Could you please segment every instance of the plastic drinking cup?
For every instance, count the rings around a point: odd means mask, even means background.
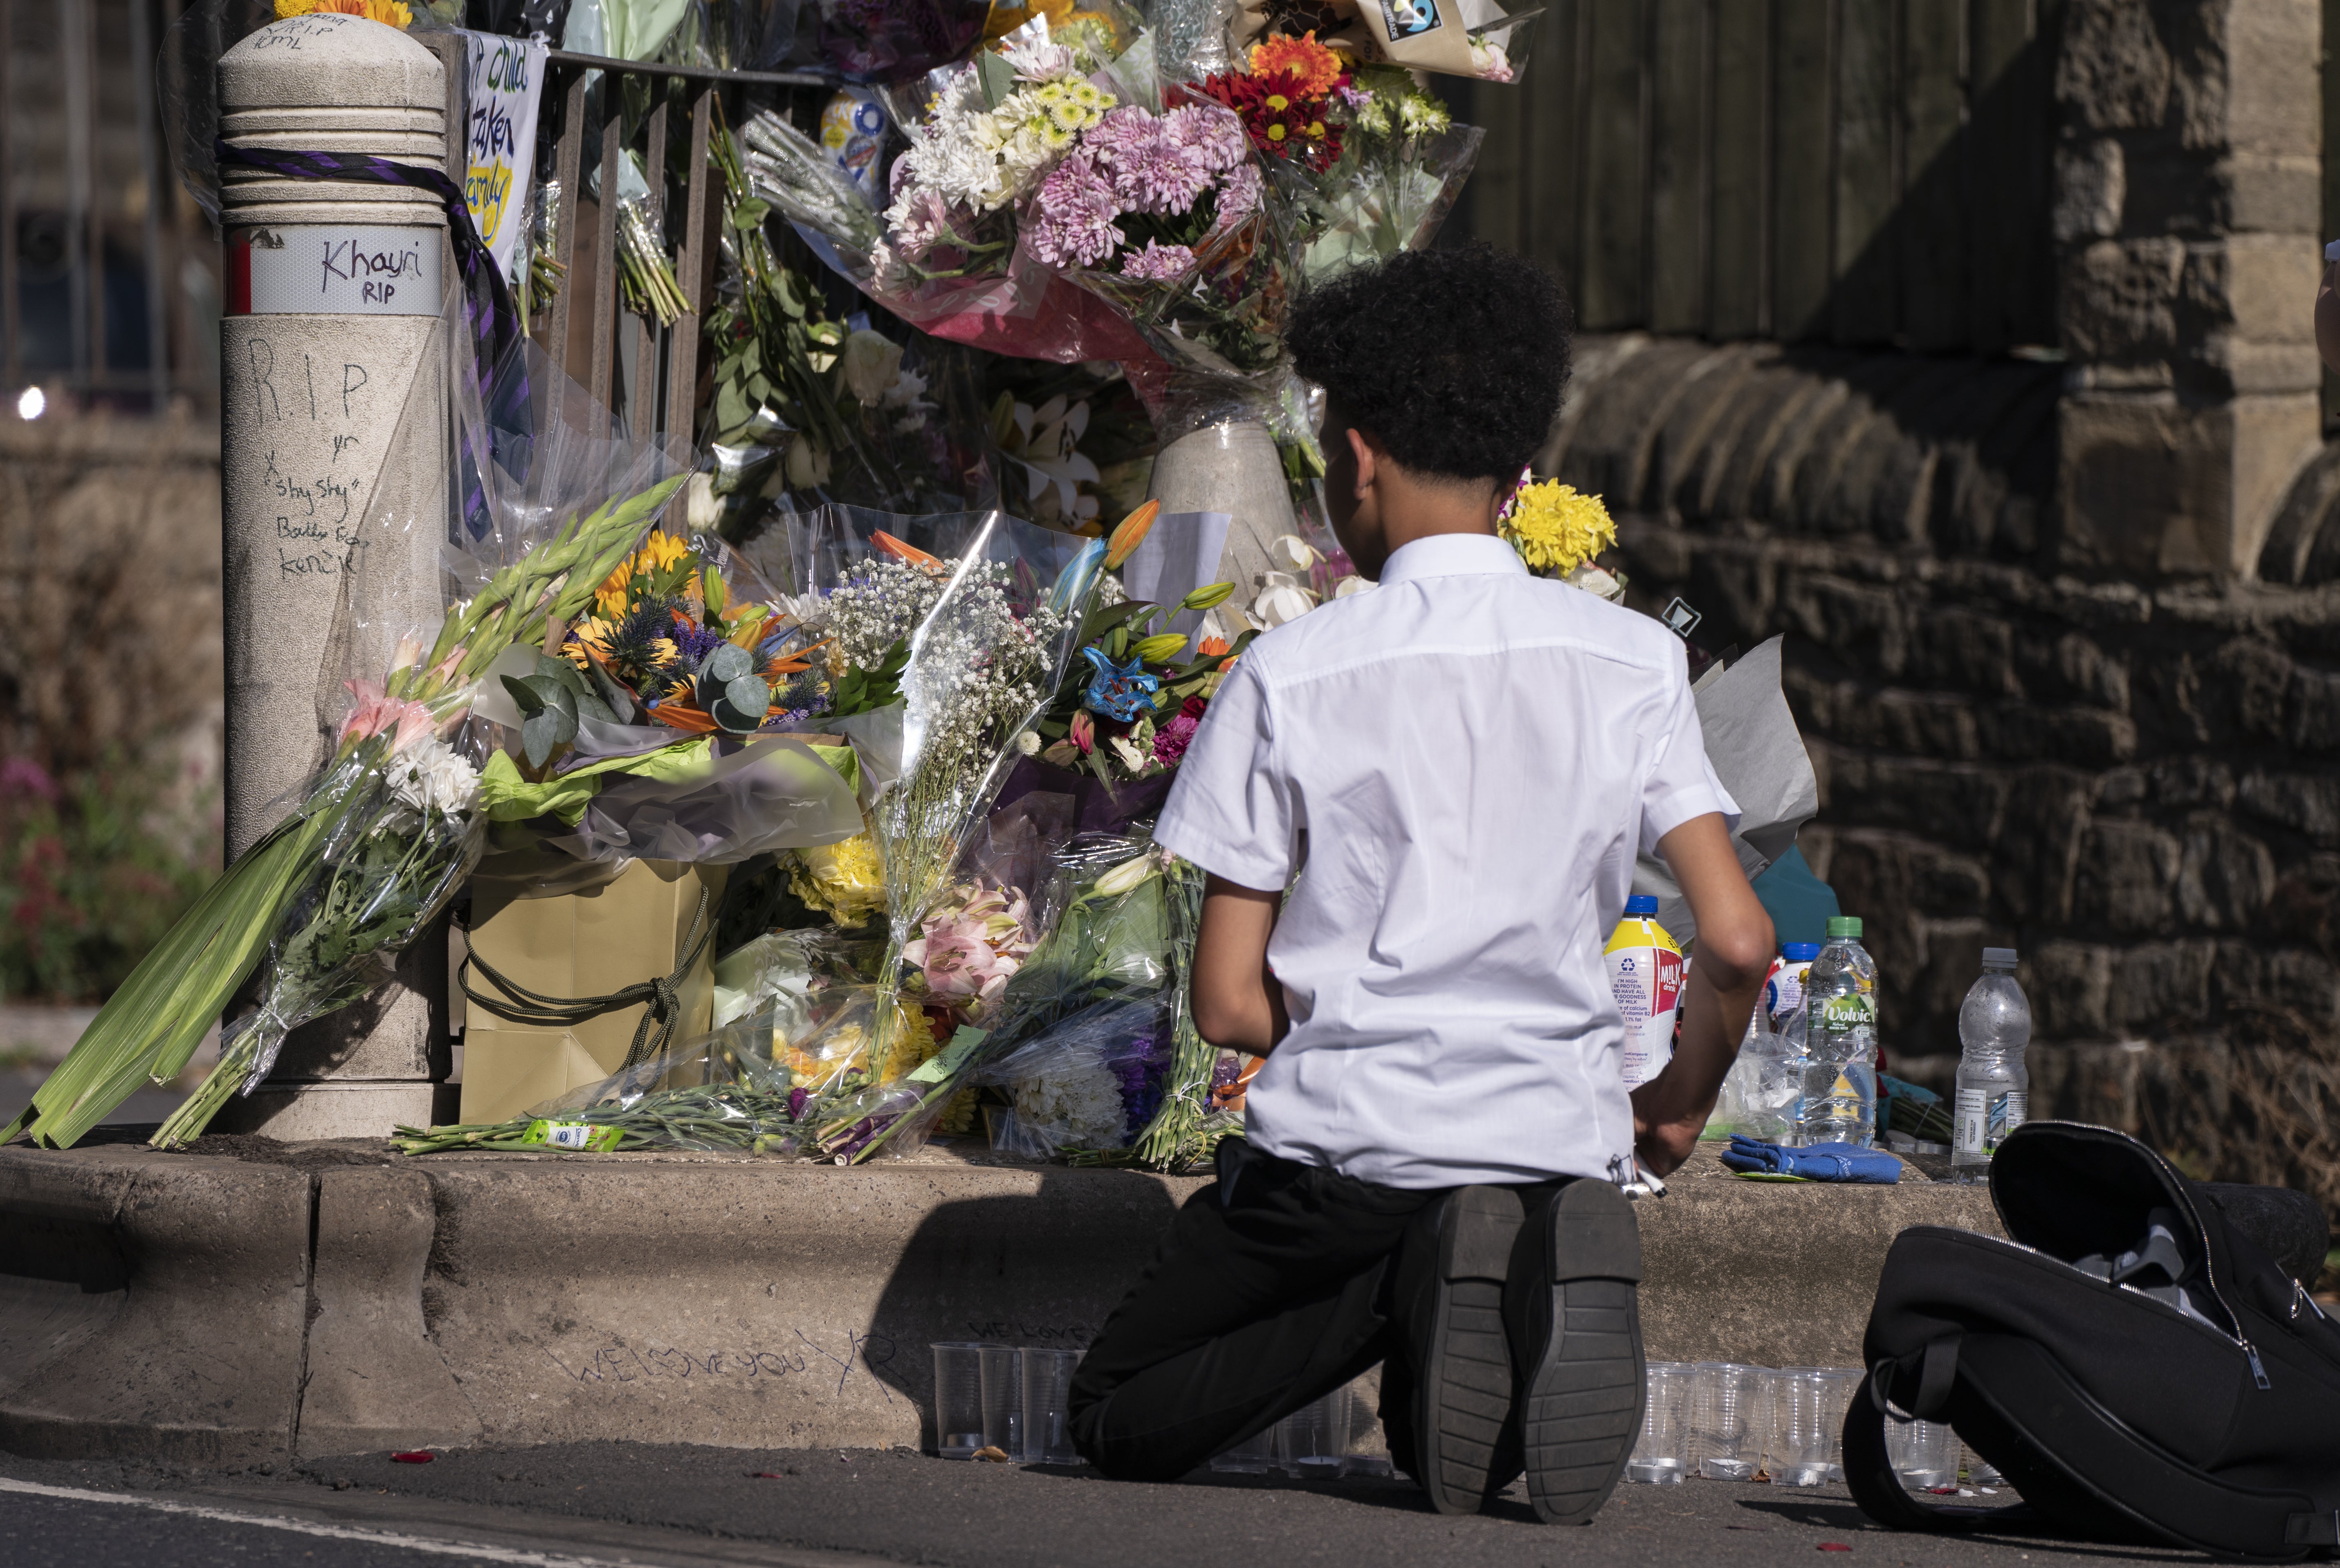
[[[984,1347],[976,1342],[938,1342],[931,1345],[935,1360],[935,1426],[938,1455],[952,1459],[969,1459],[985,1444],[984,1405],[980,1354]]]
[[[1266,1474],[1275,1456],[1276,1427],[1270,1427],[1211,1459],[1210,1465],[1215,1472],[1246,1474]]]
[[[1022,1352],[1022,1460],[1028,1464],[1075,1464],[1080,1462],[1068,1431],[1069,1386],[1080,1353],[1073,1350],[1026,1347]]]
[[[1647,1396],[1642,1424],[1626,1467],[1624,1479],[1634,1484],[1677,1484],[1685,1479],[1690,1468],[1688,1415],[1694,1368],[1687,1364],[1651,1362],[1647,1366]]]
[[[1906,1487],[1919,1491],[1955,1486],[1961,1445],[1953,1429],[1948,1424],[1918,1420],[1900,1421],[1889,1414],[1885,1428],[1889,1457]]]
[[[1829,1482],[1841,1484],[1845,1478],[1842,1459],[1842,1431],[1852,1400],[1866,1374],[1859,1369],[1830,1368],[1820,1371],[1828,1397],[1826,1422],[1829,1437],[1828,1463]]]
[[[1829,1479],[1832,1394],[1826,1374],[1817,1369],[1793,1369],[1770,1374],[1770,1435],[1767,1444],[1766,1465],[1772,1484],[1797,1486],[1819,1485]]]
[[[1691,1426],[1696,1444],[1698,1474],[1704,1478],[1743,1481],[1752,1478],[1760,1459],[1764,1434],[1760,1418],[1760,1389],[1756,1368],[1740,1364],[1698,1363],[1693,1384]]]
[[[1348,1451],[1350,1391],[1345,1384],[1284,1417],[1276,1426],[1276,1464],[1290,1474],[1324,1477],[1337,1475]]]
[[[1022,1454],[1021,1386],[1018,1373],[1019,1352],[1016,1347],[987,1343],[978,1345],[982,1426],[985,1446],[996,1448],[1011,1458]]]

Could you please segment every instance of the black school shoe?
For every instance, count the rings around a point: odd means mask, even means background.
[[[1617,1485],[1641,1424],[1646,1395],[1646,1372],[1636,1305],[1642,1257],[1631,1204],[1616,1186],[1595,1178],[1580,1178],[1535,1208],[1518,1230],[1503,1300],[1504,1318],[1517,1370],[1517,1409],[1531,1502],[1539,1518],[1547,1523],[1580,1523],[1591,1518]]]
[[[1521,1473],[1517,1427],[1509,1422],[1515,1382],[1502,1314],[1504,1285],[1523,1217],[1520,1193],[1505,1186],[1458,1188],[1426,1206],[1409,1230],[1400,1257],[1394,1302],[1409,1355],[1413,1382],[1406,1421],[1408,1443],[1393,1442],[1393,1459],[1423,1484],[1442,1513],[1474,1513]]]

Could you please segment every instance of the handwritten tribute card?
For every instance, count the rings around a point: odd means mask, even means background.
[[[468,79],[464,192],[468,208],[481,237],[508,277],[513,275],[527,228],[539,110],[549,47],[542,43],[467,31],[463,31]]]

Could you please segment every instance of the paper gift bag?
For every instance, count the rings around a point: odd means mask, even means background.
[[[493,1122],[517,1116],[554,1095],[597,1082],[622,1069],[649,1003],[646,999],[553,1025],[527,1015],[538,1010],[530,998],[514,996],[493,978],[555,1001],[606,997],[630,987],[673,977],[678,1007],[672,1038],[677,1042],[709,1032],[713,1019],[712,933],[729,868],[637,859],[615,880],[589,891],[546,898],[475,897],[471,928],[461,1117],[466,1123]]]

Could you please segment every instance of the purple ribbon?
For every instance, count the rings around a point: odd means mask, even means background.
[[[246,147],[220,138],[214,154],[222,169],[232,165],[257,169],[294,179],[378,184],[421,189],[437,196],[448,218],[450,237],[464,288],[466,318],[472,338],[475,378],[495,445],[506,448],[508,436],[525,443],[530,429],[527,370],[521,349],[527,337],[505,276],[477,230],[461,188],[441,170],[367,154]],[[484,527],[486,500],[467,440],[464,482],[466,520]]]

